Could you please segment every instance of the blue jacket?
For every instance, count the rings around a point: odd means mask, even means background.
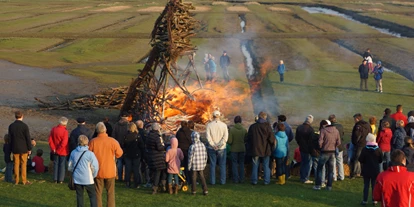
[[[216,72],[216,63],[213,61],[215,60],[209,59],[208,62],[210,72]]]
[[[73,174],[74,183],[76,184],[83,185],[89,185],[94,184],[94,178],[96,177],[99,170],[99,165],[96,157],[94,153],[93,152],[88,150],[88,146],[79,146],[74,150],[73,150],[70,156],[68,167],[68,170],[72,172],[75,166],[83,152],[86,151],[84,155],[82,157]]]
[[[279,74],[284,74],[285,72],[285,66],[286,65],[282,64],[278,66],[277,70]]]
[[[374,79],[376,80],[380,80],[382,79],[382,75],[384,71],[382,66],[378,67],[377,65],[374,69],[373,74],[374,72]]]
[[[277,142],[275,150],[274,150],[272,155],[277,158],[282,158],[286,156],[287,156],[288,146],[289,143],[288,138],[285,132],[284,131],[280,131],[275,134]]]

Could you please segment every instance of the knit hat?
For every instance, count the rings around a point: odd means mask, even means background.
[[[382,65],[382,62],[380,61],[377,62],[378,65]]]
[[[308,122],[309,124],[313,123],[313,121],[314,117],[311,115],[309,115],[305,118],[305,122]]]
[[[366,141],[369,142],[375,143],[376,142],[376,138],[374,134],[370,133],[366,136]]]
[[[410,123],[413,123],[414,121],[414,116],[410,116],[408,119],[409,124]]]

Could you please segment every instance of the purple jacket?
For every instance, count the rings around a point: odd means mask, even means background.
[[[327,126],[322,129],[321,129],[319,137],[319,144],[322,153],[331,153],[335,152],[336,148],[337,147],[341,144],[341,140],[340,138],[339,131],[335,128],[337,127],[330,125],[332,126]]]

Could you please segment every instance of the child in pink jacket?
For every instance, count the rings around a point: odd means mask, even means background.
[[[178,147],[178,141],[176,137],[174,137],[170,139],[171,147],[167,152],[166,155],[166,161],[168,164],[168,188],[169,194],[173,194],[173,190],[175,194],[177,194],[179,189],[178,184],[178,175],[180,171],[181,161],[184,157],[182,150]],[[173,189],[172,183],[172,179],[174,175],[175,184]]]

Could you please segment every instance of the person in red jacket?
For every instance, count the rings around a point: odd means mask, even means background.
[[[373,197],[375,201],[379,201],[382,203],[381,207],[403,207],[414,206],[414,173],[407,171],[406,164],[406,158],[404,153],[400,150],[394,150],[391,156],[391,167],[387,170],[383,172],[378,175],[374,189]]]
[[[69,153],[68,138],[68,132],[66,128],[68,121],[69,120],[65,117],[61,117],[59,120],[59,124],[51,130],[49,138],[49,144],[54,160],[54,182],[57,183],[63,183],[64,177],[65,179],[66,167],[66,157],[67,157]]]
[[[379,133],[377,138],[377,142],[380,149],[382,150],[383,154],[383,161],[384,162],[380,163],[380,172],[387,169],[390,161],[391,143],[392,136],[393,136],[392,132],[390,128],[390,123],[387,121],[383,121],[382,124],[382,129]]]
[[[396,110],[398,111],[390,116],[390,117],[394,119],[395,121],[402,120],[404,122],[404,126],[406,126],[408,122],[407,118],[408,117],[403,114],[403,106],[401,105],[397,105]]]

